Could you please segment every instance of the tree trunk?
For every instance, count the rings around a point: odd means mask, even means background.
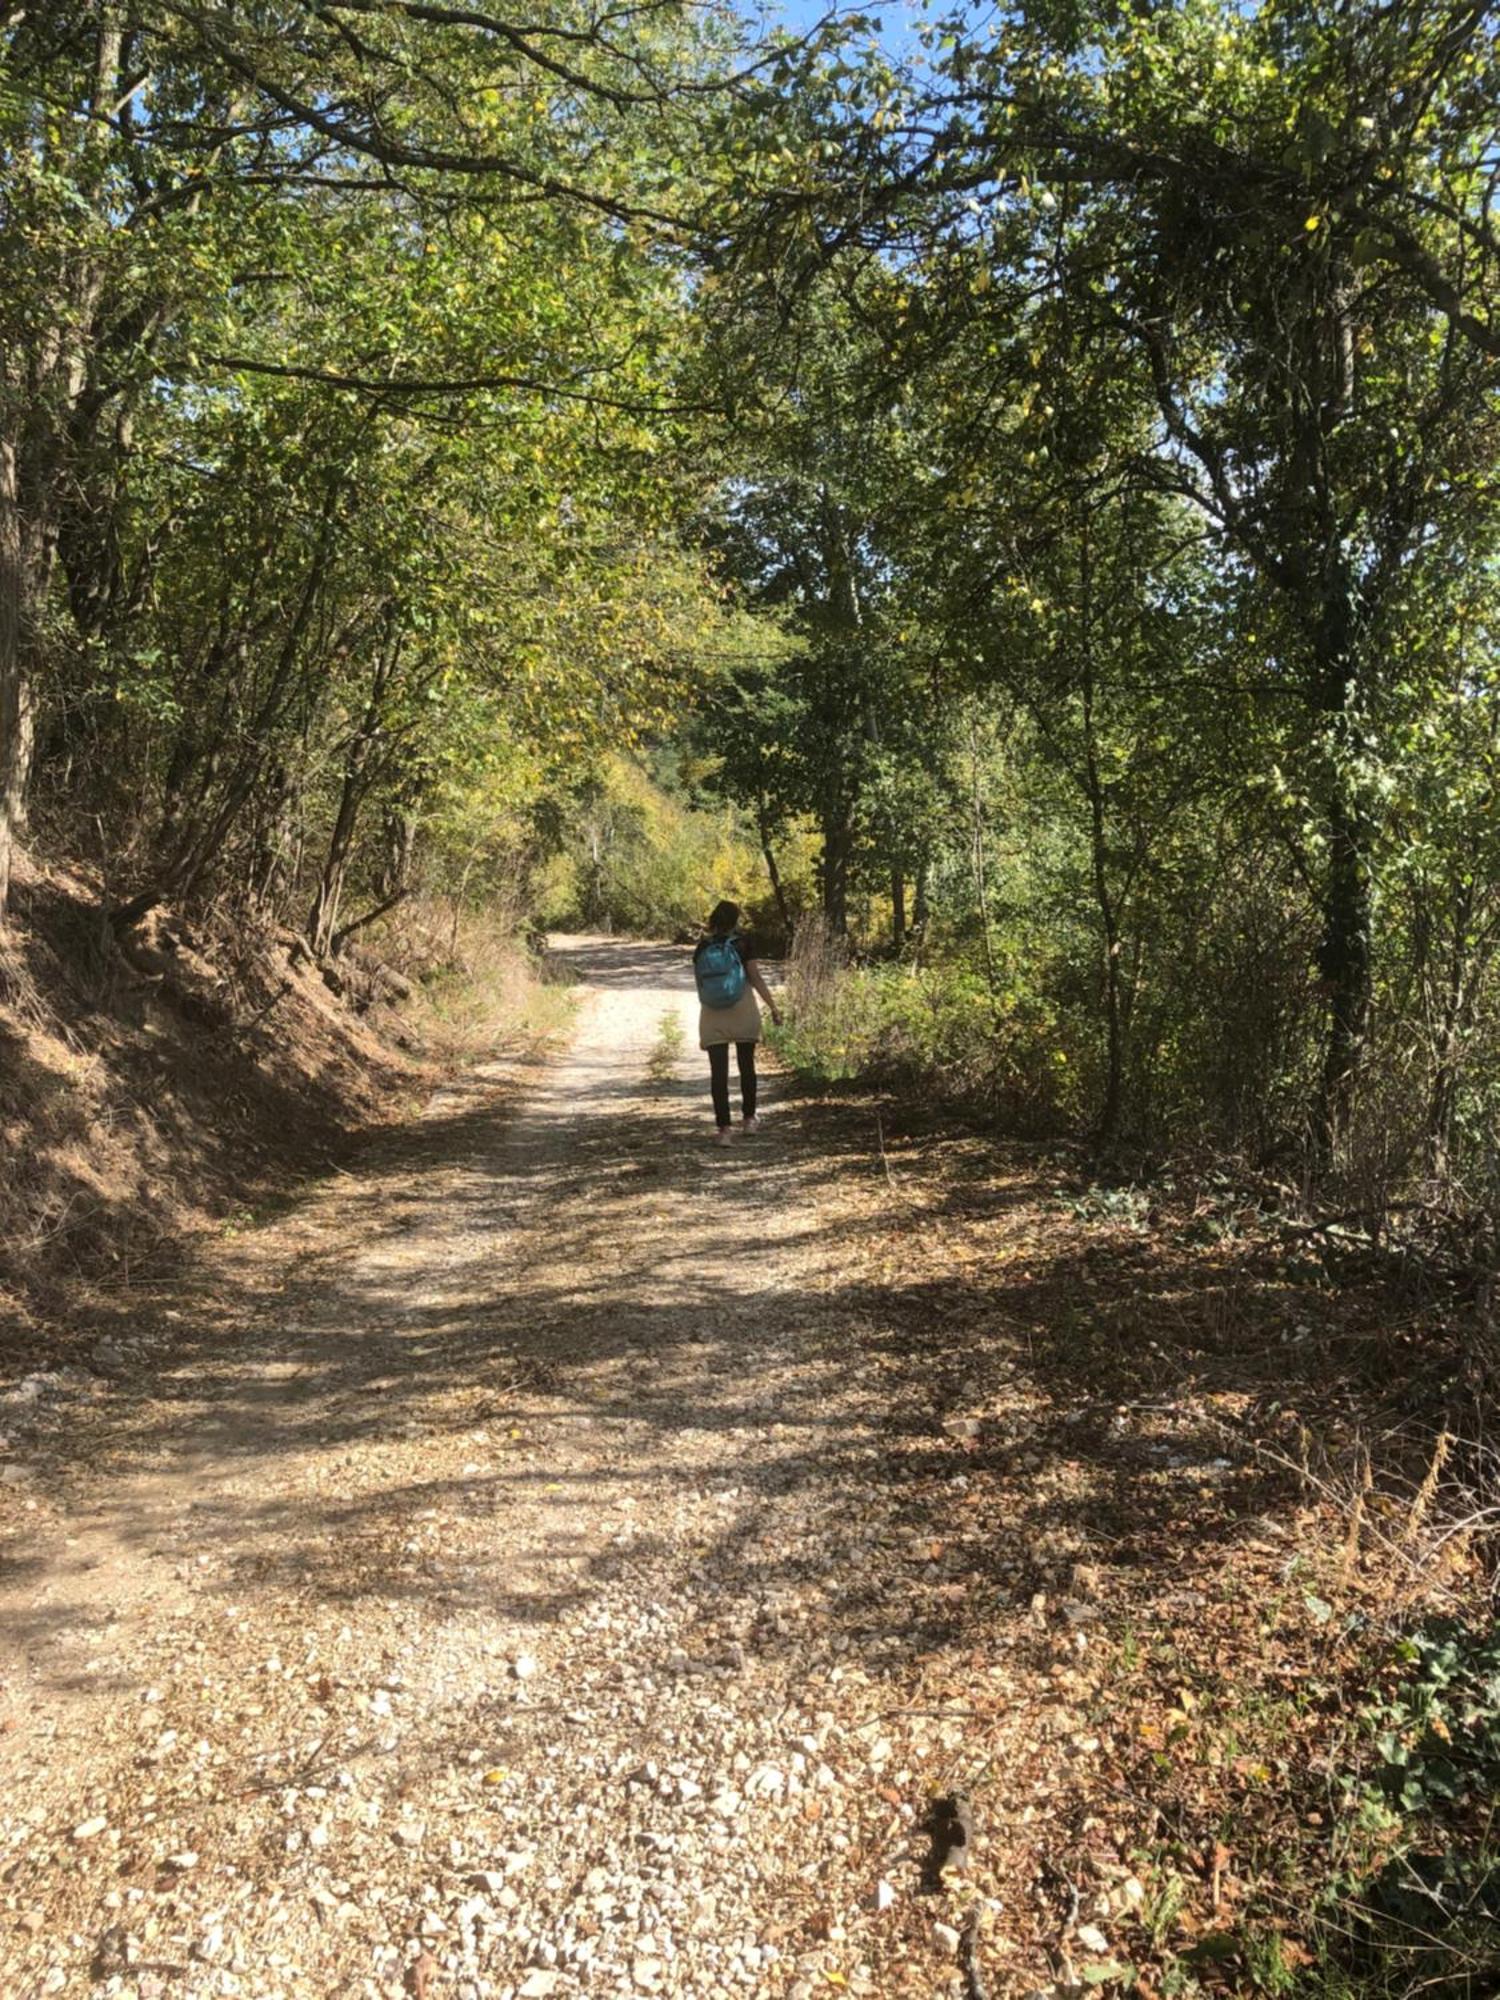
[[[1106,800],[1099,764],[1095,720],[1094,664],[1092,650],[1092,579],[1089,541],[1086,527],[1081,546],[1080,570],[1084,775],[1090,818],[1090,845],[1092,878],[1100,925],[1102,949],[1102,979],[1106,1032],[1106,1078],[1096,1135],[1102,1144],[1111,1144],[1118,1135],[1123,1097],[1124,1025],[1119,909],[1109,880]]]
[[[410,878],[418,830],[417,812],[408,806],[392,805],[386,809],[384,832],[384,859],[377,887],[377,895],[383,899],[397,894],[406,888]],[[466,885],[470,868],[474,865],[472,860],[466,863],[463,880]]]
[[[329,956],[336,927],[359,808],[365,790],[362,772],[357,765],[346,769],[338,808],[324,864],[307,924],[307,937],[315,955],[320,959]]]
[[[11,429],[0,442],[0,925],[5,921],[16,853],[25,832],[28,793],[34,757],[42,616],[50,593],[59,543],[59,519],[83,481],[82,462],[109,396],[92,403],[84,395],[88,375],[87,356],[104,279],[104,262],[86,246],[58,252],[51,266],[50,327],[14,365],[7,358],[0,385]],[[91,202],[99,197],[109,106],[117,84],[122,37],[122,10],[116,3],[99,6],[88,115],[63,122],[47,142],[47,166],[73,178],[73,193]]]
[[[1357,1076],[1368,1044],[1373,980],[1373,893],[1367,862],[1372,826],[1348,763],[1356,744],[1351,706],[1354,689],[1354,609],[1347,583],[1339,578],[1325,605],[1317,634],[1317,701],[1327,732],[1332,761],[1327,796],[1328,865],[1324,884],[1319,969],[1329,1006],[1329,1022],[1320,1082],[1313,1108],[1313,1144],[1318,1165],[1331,1166],[1346,1141],[1352,1116]]]
[[[924,858],[918,865],[915,876],[912,927],[919,935],[925,932],[929,917],[928,888],[930,865]]]
[[[1475,897],[1475,884],[1472,876],[1462,883],[1453,913],[1453,929],[1447,969],[1436,1026],[1433,1074],[1429,1090],[1425,1138],[1426,1171],[1435,1179],[1445,1179],[1450,1169],[1453,1126],[1457,1105],[1460,1049],[1470,981],[1470,951],[1469,932]]]
[[[6,919],[15,846],[20,836],[31,753],[31,698],[27,682],[23,630],[24,561],[16,482],[16,455],[12,442],[0,440],[0,926]]]
[[[987,849],[978,734],[971,727],[970,742],[971,764],[971,818],[970,839],[971,861],[987,986],[993,1003],[998,985],[988,907]]]
[[[1324,897],[1323,932],[1319,963],[1330,1007],[1329,1026],[1314,1118],[1314,1142],[1320,1164],[1331,1164],[1346,1140],[1352,1116],[1356,1079],[1368,1038],[1372,986],[1371,889],[1365,861],[1365,823],[1354,799],[1337,794],[1328,805],[1329,861]]]
[[[77,245],[42,242],[34,264],[36,337],[0,357],[0,402],[6,428],[0,439],[0,926],[5,922],[16,855],[25,832],[28,794],[34,757],[42,619],[49,597],[58,549],[60,516],[82,483],[81,457],[91,444],[108,395],[91,403],[84,394],[105,268],[84,230]],[[80,204],[99,200],[108,132],[108,108],[116,94],[122,39],[122,8],[113,0],[97,6],[87,115],[68,116],[56,105],[38,164],[67,180]]]
[[[904,874],[898,867],[892,870],[891,882],[893,948],[898,954],[903,950],[906,940],[906,887]]]
[[[785,939],[789,945],[792,932],[792,926],[783,883],[770,838],[769,822],[764,800],[758,806],[758,827],[762,852]]]
[[[585,914],[586,922],[592,927],[602,927],[608,935],[611,928],[606,924],[604,909],[604,878],[603,837],[598,822],[590,823],[588,831],[589,851],[589,867]]]
[[[1425,1151],[1427,1173],[1435,1180],[1446,1180],[1450,1165],[1453,1122],[1456,1108],[1457,1076],[1452,1044],[1446,1044],[1440,1052],[1430,1090],[1427,1110]]]
[[[317,957],[329,956],[335,947],[337,919],[359,814],[374,777],[371,767],[382,726],[384,697],[397,668],[401,649],[401,636],[392,612],[375,662],[365,711],[346,747],[340,798],[322,874],[308,921],[308,939]]]
[[[1096,1134],[1102,1143],[1111,1143],[1118,1134],[1123,1096],[1124,1040],[1124,1011],[1122,991],[1121,947],[1114,904],[1108,887],[1103,839],[1103,822],[1097,797],[1091,800],[1091,838],[1095,895],[1100,915],[1103,950],[1103,985],[1106,1025],[1106,1079]]]
[[[834,936],[847,937],[849,882],[853,843],[853,811],[859,785],[857,753],[850,753],[844,731],[858,726],[859,715],[847,713],[841,717],[836,753],[838,768],[828,780],[821,822],[823,843],[822,886],[823,914]],[[856,554],[857,534],[845,508],[834,500],[825,487],[821,496],[821,541],[828,586],[828,609],[843,645],[853,650],[863,623]],[[838,684],[847,699],[848,660],[839,666]]]
[[[268,912],[276,910],[286,889],[295,883],[301,801],[301,785],[282,767],[268,786],[257,837],[252,889],[253,900]]]
[[[184,899],[193,893],[204,874],[217,860],[241,813],[254,795],[273,750],[274,733],[283,716],[301,657],[303,641],[312,623],[333,555],[333,539],[343,482],[337,478],[329,484],[318,542],[300,587],[296,608],[281,642],[268,685],[247,725],[239,733],[243,745],[213,810],[202,819],[217,771],[219,751],[214,747],[186,824],[180,827],[174,850],[159,870],[157,883],[142,894],[156,901],[168,895]],[[183,816],[181,803],[168,809]]]
[[[411,892],[409,888],[403,886],[352,921],[336,931],[331,939],[330,954],[336,958],[343,950],[349,938],[391,911],[408,898]],[[409,996],[410,987],[403,980],[404,998]]]
[[[841,800],[826,807],[822,821],[821,885],[823,913],[834,936],[845,937],[848,930],[848,897],[851,836],[848,819]]]
[[[35,655],[48,573],[48,545],[28,526],[23,509],[16,441],[0,438],[0,929],[6,922],[15,860],[26,829],[27,798],[35,739]]]

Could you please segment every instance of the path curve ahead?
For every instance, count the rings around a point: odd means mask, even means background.
[[[116,1398],[67,1488],[57,1534],[7,1573],[0,1825],[0,1993],[300,1997],[780,1994],[942,1992],[959,1980],[916,1893],[923,1798],[963,1764],[962,1722],[890,1720],[935,1655],[874,1552],[911,1536],[885,1469],[889,1392],[860,1356],[882,1337],[878,1297],[848,1263],[861,1215],[840,1204],[846,1163],[816,1149],[774,1101],[761,1136],[715,1149],[685,952],[578,938],[556,949],[583,987],[570,1046],[512,1090],[478,1077],[444,1092],[421,1121],[291,1215],[227,1245],[208,1313],[198,1309],[149,1395]],[[685,1029],[675,1081],[652,1082],[649,1061],[669,1015]]]

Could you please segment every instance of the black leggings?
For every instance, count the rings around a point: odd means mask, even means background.
[[[719,1044],[708,1047],[713,1105],[718,1126],[723,1129],[731,1125],[729,1078],[729,1044]],[[757,1099],[757,1078],[755,1064],[756,1044],[752,1041],[736,1043],[736,1051],[744,1116],[748,1119],[755,1115]]]

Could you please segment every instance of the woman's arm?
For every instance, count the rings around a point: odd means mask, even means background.
[[[764,977],[756,960],[746,960],[745,965],[746,977],[753,990],[764,1001],[770,1012],[773,1023],[780,1026],[782,1017],[776,1001]]]

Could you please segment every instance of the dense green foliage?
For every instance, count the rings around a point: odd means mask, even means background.
[[[663,7],[618,30],[563,6],[530,27],[400,5],[343,9],[168,7],[102,2],[86,9],[14,9],[4,28],[8,83],[0,105],[5,297],[0,386],[0,905],[14,836],[29,817],[98,864],[122,920],[159,898],[226,897],[294,917],[320,952],[412,884],[416,846],[480,890],[534,853],[533,809],[669,717],[691,649],[717,614],[702,560],[676,528],[701,495],[671,383],[686,334],[681,251],[664,243],[653,205],[680,190],[709,136],[691,107],[730,91],[735,35]]]
[[[1193,7],[1138,12],[1048,10],[933,26],[927,66],[903,77],[877,59],[860,71],[864,116],[840,156],[861,160],[873,198],[812,248],[797,206],[742,278],[738,311],[714,299],[730,352],[746,314],[794,317],[790,386],[771,385],[753,534],[736,562],[753,590],[770,597],[786,567],[767,513],[802,552],[793,617],[820,672],[813,700],[793,670],[775,681],[797,722],[780,798],[824,821],[823,909],[836,931],[850,926],[847,881],[868,899],[859,941],[906,944],[905,872],[922,916],[910,1001],[890,976],[865,977],[858,1043],[973,1098],[981,1052],[950,1026],[977,978],[987,991],[996,1104],[1023,1073],[1029,1101],[1108,1139],[1206,1140],[1357,1175],[1372,1202],[1419,1177],[1488,1176],[1492,1127],[1495,509],[1496,49],[1480,11]],[[832,635],[817,536],[850,520],[868,612]],[[830,761],[818,708],[835,688],[842,718]],[[900,782],[865,776],[889,746]]]
[[[93,860],[118,923],[160,899],[220,898],[294,922],[327,954],[418,883],[515,916],[679,930],[731,889],[785,936],[813,903],[832,938],[890,962],[804,1008],[796,1045],[809,1066],[919,1077],[999,1117],[1160,1145],[1196,1140],[1354,1177],[1374,1201],[1420,1179],[1475,1193],[1492,1183],[1499,926],[1494,673],[1497,47],[1484,9],[1193,5],[1146,11],[1064,7],[928,20],[897,55],[861,16],[754,44],[745,22],[665,4],[621,16],[559,1],[526,20],[382,0],[300,9],[101,0],[9,15],[0,117],[4,348],[0,412],[0,898],[24,826]]]

